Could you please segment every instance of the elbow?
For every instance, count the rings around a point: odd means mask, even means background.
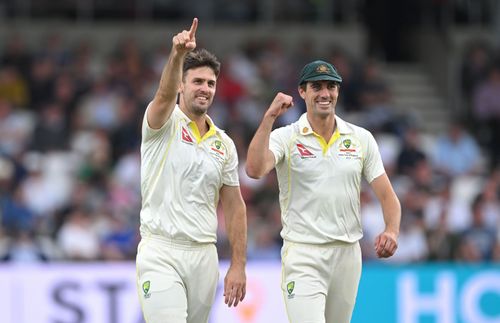
[[[255,165],[253,165],[249,163],[247,163],[245,169],[247,175],[251,178],[255,179],[259,179],[263,177],[264,175],[264,173]]]

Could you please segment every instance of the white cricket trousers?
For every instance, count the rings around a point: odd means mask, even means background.
[[[362,258],[359,242],[349,243],[338,241],[326,244],[304,244],[285,241],[282,250],[282,288],[287,315],[290,323],[349,323],[353,312],[361,273]]]
[[[180,242],[156,236],[142,237],[139,244],[136,262],[138,292],[141,306],[146,323],[208,323],[209,313],[214,301],[219,275],[217,250],[214,244],[200,244],[192,242]]]

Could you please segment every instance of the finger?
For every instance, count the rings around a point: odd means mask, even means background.
[[[234,289],[233,289],[229,295],[228,301],[227,305],[229,306],[227,307],[231,307],[233,304],[235,300]]]
[[[190,29],[189,31],[189,35],[191,39],[192,38],[196,36],[195,35],[198,25],[198,18],[194,18]]]
[[[182,33],[182,39],[184,43],[185,44],[191,41],[190,32],[184,30]]]
[[[376,250],[377,254],[382,255],[385,249],[385,245],[387,241],[387,240],[381,238],[377,241]]]
[[[244,292],[244,288],[243,287],[239,287],[241,288],[238,288],[237,292],[234,306],[237,306],[238,305],[241,300],[242,302]]]
[[[185,45],[186,48],[190,50],[194,50],[196,47],[196,43],[192,41],[188,42]]]
[[[174,36],[173,39],[173,43],[176,47],[177,46],[180,44],[180,40],[178,35],[176,36]]]
[[[234,305],[235,308],[239,303],[240,293],[237,293],[235,296],[233,305]]]
[[[382,244],[382,249],[383,249],[387,250],[389,246],[390,242],[389,243],[389,239],[385,238]]]
[[[242,289],[241,298],[240,296],[240,301],[243,301],[246,295],[246,289],[244,286]]]
[[[396,244],[392,244],[389,249],[389,251],[391,256],[395,254],[393,253],[395,253],[397,249],[397,245]]]
[[[230,299],[230,291],[226,289],[224,292],[224,298],[225,298],[224,300],[225,304],[228,304]]]

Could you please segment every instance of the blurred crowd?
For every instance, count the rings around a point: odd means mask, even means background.
[[[155,48],[142,48],[133,38],[120,41],[110,55],[99,55],[88,41],[70,47],[55,33],[33,48],[28,48],[20,37],[11,37],[0,54],[0,258],[4,261],[114,261],[134,259],[139,238],[138,232],[140,204],[140,127],[145,108],[157,89],[160,74],[168,56],[170,44],[160,44]],[[278,126],[292,122],[306,109],[297,92],[298,71],[307,62],[316,57],[333,61],[343,78],[337,114],[344,119],[368,128],[376,136],[386,168],[402,204],[403,215],[398,253],[389,261],[399,263],[431,261],[460,261],[467,262],[500,261],[500,177],[499,158],[500,80],[499,53],[481,46],[464,54],[462,73],[462,95],[467,102],[468,114],[449,121],[449,128],[436,133],[425,133],[416,117],[400,113],[393,105],[390,87],[385,80],[381,63],[373,59],[354,57],[340,48],[333,46],[319,53],[309,44],[301,44],[290,51],[277,41],[253,40],[221,56],[222,70],[218,81],[216,98],[208,113],[233,139],[238,149],[242,193],[247,204],[249,260],[279,260],[282,240],[279,235],[281,227],[277,185],[274,172],[262,180],[249,179],[244,173],[246,150],[263,114],[278,90],[295,96],[295,106],[279,119]],[[362,245],[365,260],[377,261],[373,250],[374,237],[384,229],[382,211],[365,182],[362,192],[362,217],[365,234]],[[228,258],[230,253],[222,215],[220,210],[218,251],[221,258]]]

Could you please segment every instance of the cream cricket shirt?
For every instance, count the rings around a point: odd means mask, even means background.
[[[216,209],[219,199],[219,191],[223,185],[238,186],[239,182],[237,170],[238,162],[236,149],[232,140],[221,130],[214,125],[211,119],[207,117],[210,127],[209,131],[201,139],[197,126],[176,106],[170,118],[162,128],[156,130],[149,127],[145,114],[142,127],[141,160],[141,187],[142,199],[141,222],[141,235],[145,236],[153,234],[176,240],[193,241],[203,243],[211,243],[216,241],[217,220]]]
[[[362,176],[369,182],[385,172],[375,139],[369,131],[344,121],[336,116],[336,131],[328,143],[313,131],[304,113],[298,121],[290,125],[276,129],[271,133],[270,148],[275,157],[277,174],[280,191],[280,202],[283,227],[281,234],[284,239],[293,242],[318,244],[327,243],[337,240],[355,242],[363,236],[360,215],[360,189]]]

